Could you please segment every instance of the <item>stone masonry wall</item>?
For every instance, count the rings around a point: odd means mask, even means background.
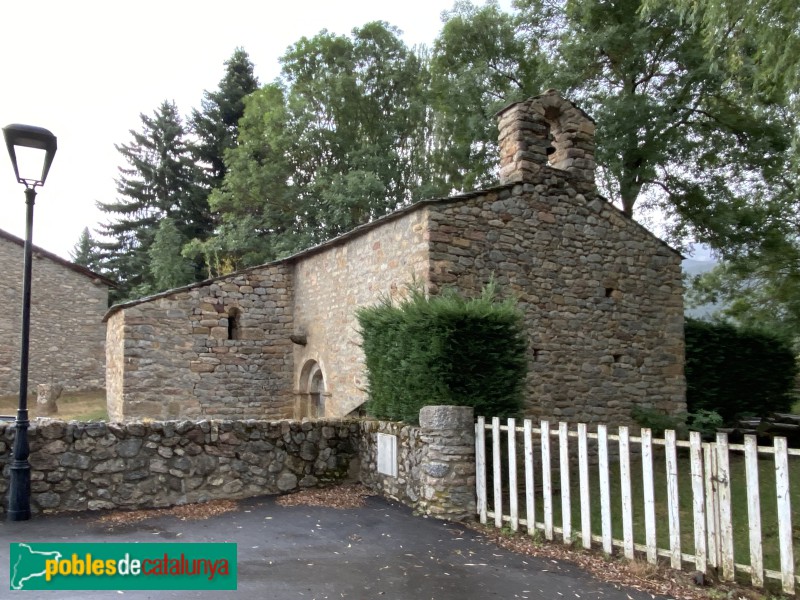
[[[40,383],[54,383],[62,385],[66,391],[83,391],[104,389],[105,368],[105,326],[102,320],[108,304],[108,285],[99,280],[92,278],[34,251],[32,264],[31,331],[29,389],[32,393]],[[23,247],[0,235],[0,280],[2,284],[5,309],[0,324],[0,395],[16,395],[19,390],[19,362],[21,322]]]
[[[301,375],[304,365],[311,360],[318,362],[324,377],[326,416],[344,416],[366,400],[366,380],[355,311],[358,307],[377,303],[383,297],[397,297],[414,278],[423,283],[427,273],[427,211],[423,209],[407,213],[369,228],[360,235],[351,237],[344,243],[335,245],[299,259],[296,264],[294,277],[295,285],[294,323],[295,333],[307,336],[307,345],[294,345],[295,391],[305,392]]]
[[[440,406],[428,406],[420,409],[419,428],[399,423],[362,421],[359,453],[361,466],[360,478],[364,485],[382,495],[399,501],[426,515],[449,520],[463,520],[474,519],[476,513],[475,478],[476,473],[474,413],[472,407]],[[377,432],[397,436],[397,477],[378,472],[378,453]]]
[[[383,496],[400,502],[414,508],[418,507],[422,496],[421,477],[421,468],[424,456],[424,450],[419,427],[397,422],[365,420],[361,422],[361,430],[359,454],[361,461],[360,479],[365,486]],[[378,473],[377,438],[378,433],[397,436],[397,478]]]
[[[631,423],[630,411],[634,406],[651,407],[672,413],[685,408],[683,314],[680,256],[596,195],[578,193],[564,172],[545,165],[526,182],[506,186],[459,201],[429,205],[431,252],[430,288],[435,291],[449,285],[473,296],[494,276],[505,294],[517,297],[524,313],[529,343],[529,371],[525,412],[527,417],[596,423]]]
[[[160,507],[216,499],[235,499],[258,495],[281,493],[338,482],[345,478],[358,448],[359,426],[354,422],[320,420],[311,422],[267,421],[182,421],[115,424],[50,421],[35,421],[30,430],[32,511],[51,512],[121,508],[134,509]],[[9,455],[14,435],[13,423],[0,423],[0,519],[4,514],[8,487]]]
[[[476,471],[474,411],[473,407],[443,406],[425,406],[419,412],[420,434],[425,453],[421,476],[422,492],[422,508],[427,515],[450,520],[461,520],[474,519],[476,512]]]
[[[292,391],[292,281],[290,265],[275,264],[165,293],[142,302],[133,302],[115,309],[108,318],[108,407],[111,421],[138,418],[170,419],[175,418],[284,418],[292,415],[294,398]],[[229,320],[235,312],[236,327],[231,331]]]

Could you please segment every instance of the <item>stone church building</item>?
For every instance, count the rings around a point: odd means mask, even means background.
[[[102,319],[108,308],[109,289],[114,283],[98,274],[64,259],[39,247],[34,245],[32,268],[29,390],[35,393],[37,384],[53,383],[62,385],[66,391],[87,391],[102,390],[105,386],[105,347],[106,327]],[[19,376],[24,240],[0,229],[0,284],[3,288],[5,305],[0,324],[0,396],[15,395],[19,392]]]
[[[354,309],[386,295],[399,295],[414,278],[433,293],[448,285],[475,296],[493,276],[505,295],[515,295],[525,316],[529,345],[526,414],[533,417],[615,423],[629,422],[633,406],[645,406],[672,412],[685,409],[684,351],[681,256],[598,195],[595,185],[594,123],[584,112],[552,90],[499,112],[501,184],[494,188],[419,202],[288,258],[113,307],[107,313],[107,388],[110,419],[199,417],[212,418],[269,418],[347,415],[367,400],[366,381]]]

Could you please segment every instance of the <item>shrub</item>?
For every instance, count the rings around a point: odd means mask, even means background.
[[[408,297],[396,305],[386,298],[376,306],[362,308],[357,311],[366,363],[370,399],[366,405],[367,414],[377,418],[417,423],[419,409],[427,405],[458,405],[473,406],[478,414],[497,416],[514,416],[520,413],[527,366],[527,348],[522,315],[512,300],[497,302],[495,286],[490,283],[477,299],[466,299],[450,289],[438,296],[428,297],[420,288],[411,288]]]
[[[712,440],[718,429],[723,426],[723,418],[718,412],[701,409],[694,413],[689,413],[687,425],[690,431],[698,431],[704,439]]]
[[[634,407],[631,411],[631,416],[636,423],[642,427],[650,429],[655,437],[663,437],[665,430],[673,430],[681,437],[685,434],[687,415],[682,413],[671,415],[653,408],[643,407]]]
[[[788,343],[770,334],[755,331],[739,330],[731,325],[723,323],[712,323],[687,319],[685,328],[686,350],[685,370],[687,385],[687,406],[690,413],[698,413],[702,410],[717,412],[727,424],[744,415],[764,416],[775,411],[788,411],[792,404],[792,392],[797,368],[794,355]]]

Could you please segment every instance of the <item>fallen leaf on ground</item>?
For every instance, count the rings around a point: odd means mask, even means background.
[[[230,500],[216,500],[204,503],[190,504],[161,509],[153,509],[130,511],[117,511],[103,515],[96,520],[97,523],[108,525],[119,525],[140,522],[148,519],[166,516],[173,516],[183,520],[202,520],[236,510],[237,503]]]
[[[365,505],[365,498],[374,495],[362,485],[356,484],[349,484],[326,488],[311,488],[281,496],[275,502],[282,506],[316,506],[342,509],[357,508]]]

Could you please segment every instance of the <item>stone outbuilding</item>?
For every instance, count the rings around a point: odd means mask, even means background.
[[[105,386],[105,346],[106,328],[103,317],[108,309],[109,288],[116,285],[108,279],[34,245],[33,250],[31,300],[29,390],[33,392],[38,384],[51,383],[63,386],[65,391],[87,391],[102,390]],[[0,395],[16,395],[19,390],[19,376],[24,240],[0,229],[0,284],[4,292],[5,305],[0,324]]]
[[[225,418],[333,417],[351,413],[368,398],[355,309],[401,293],[413,279],[434,293],[448,285],[474,296],[493,276],[505,293],[517,297],[527,324],[529,371],[525,412],[532,417],[616,423],[629,422],[633,406],[644,406],[672,412],[685,409],[683,311],[680,255],[597,194],[594,177],[594,123],[584,112],[552,90],[500,111],[500,184],[494,188],[419,202],[292,257],[112,307],[107,315],[107,387],[111,419],[196,417]]]

